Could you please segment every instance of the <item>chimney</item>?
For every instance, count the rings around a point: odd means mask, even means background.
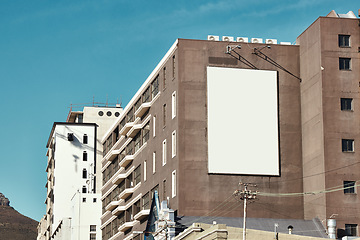
[[[328,230],[328,234],[330,239],[336,239],[336,219],[328,219],[327,222]]]

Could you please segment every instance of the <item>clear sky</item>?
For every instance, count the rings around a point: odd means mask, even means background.
[[[356,0],[343,1],[333,0],[280,0],[274,1],[254,0],[250,1],[238,0],[179,0],[175,1],[123,0],[64,0],[60,1],[42,0],[0,0],[0,80],[1,132],[0,145],[1,149],[0,168],[0,192],[10,199],[12,206],[21,213],[38,221],[45,214],[46,178],[46,144],[53,122],[66,120],[70,103],[89,103],[93,100],[103,102],[109,101],[115,103],[119,99],[124,107],[162,57],[177,38],[206,39],[208,34],[229,36],[271,38],[294,43],[298,35],[320,16],[325,16],[333,9],[338,13],[346,13],[351,10],[357,15],[360,6]]]

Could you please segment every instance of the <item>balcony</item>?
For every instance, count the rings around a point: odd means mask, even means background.
[[[117,185],[127,177],[128,177],[128,176],[135,168],[135,166],[132,167],[125,173],[115,175],[117,174],[114,174],[114,176],[115,176],[113,180],[112,179],[112,183]],[[120,172],[119,170],[118,172]]]
[[[120,164],[119,162],[120,167],[124,167],[124,168],[128,165],[130,165],[128,164],[134,160],[134,155],[127,155],[121,160]]]
[[[119,207],[115,208],[116,209],[112,211],[112,215],[119,215],[120,213],[125,211],[126,210],[126,206],[117,206]]]
[[[141,183],[142,182],[138,183],[135,187],[130,188],[126,188],[125,190],[120,193],[119,197],[120,199],[124,199],[124,200],[132,194],[140,187]]]
[[[151,115],[150,115],[144,120],[143,120],[141,124],[137,124],[132,127],[127,134],[127,136],[132,138],[136,136],[136,135],[149,121],[151,117]]]
[[[127,136],[132,138],[135,137],[138,132],[141,131],[142,125],[143,124],[137,124],[135,125],[128,131]]]
[[[111,211],[117,207],[120,203],[120,200],[116,201],[112,201],[107,205],[105,209],[107,210],[105,211]]]
[[[150,212],[150,209],[146,209],[142,210],[134,216],[134,219],[140,221],[148,216]]]
[[[124,125],[119,132],[120,135],[124,135],[125,136],[128,132],[140,119],[141,118],[136,118],[133,122],[129,122]]]
[[[134,220],[130,222],[126,222],[120,226],[118,230],[122,232],[124,232],[129,229],[136,225],[138,222],[137,220]]]
[[[153,101],[149,102],[142,103],[138,110],[135,113],[135,117],[137,117],[141,118],[146,112],[153,104],[159,97],[160,94],[158,94],[151,100]]]

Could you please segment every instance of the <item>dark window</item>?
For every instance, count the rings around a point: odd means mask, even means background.
[[[83,143],[86,144],[88,143],[88,138],[87,134],[84,134],[83,137]]]
[[[119,112],[115,112],[115,117],[119,117],[120,113]]]
[[[93,203],[96,203],[97,202],[97,198],[93,198]]]
[[[339,47],[350,47],[350,35],[338,35]]]
[[[353,152],[354,150],[354,140],[352,139],[342,139],[342,151],[345,152]]]
[[[98,114],[99,116],[103,116],[104,112],[103,114],[103,111],[99,111]]]
[[[139,165],[134,171],[134,184],[135,186],[139,183],[141,182],[141,166]]]
[[[90,232],[95,232],[96,230],[96,225],[90,225]]]
[[[339,58],[339,69],[342,70],[350,70],[351,68],[351,58]]]
[[[87,177],[87,170],[85,169],[83,169],[82,176],[85,180]]]
[[[157,76],[152,83],[151,86],[152,90],[151,88],[152,92],[152,99],[158,94],[159,90],[159,76]]]
[[[85,150],[83,153],[83,161],[87,161],[87,152]]]
[[[357,224],[345,224],[345,229],[347,237],[348,236],[357,236]]]
[[[82,193],[87,193],[87,189],[86,186],[83,186],[82,189]]]
[[[110,117],[112,114],[109,110],[106,114],[108,114],[106,115]]]
[[[167,88],[166,87],[166,67],[164,67],[163,70],[163,89]]]
[[[84,198],[83,197],[82,202],[86,202],[86,198]]]
[[[352,100],[354,99],[350,98],[341,98],[341,110],[352,110]]]
[[[68,141],[73,141],[74,137],[73,133],[68,133],[67,136]]]
[[[350,192],[350,194],[355,193],[355,183],[357,182],[353,181],[344,181],[344,192],[345,194],[349,194]]]
[[[175,78],[175,69],[176,65],[174,64],[176,64],[175,59],[175,54],[172,58],[172,63],[173,71],[172,75],[173,73],[173,78]]]
[[[163,107],[163,125],[165,128],[166,124],[166,104],[164,104]]]
[[[96,240],[96,234],[94,233],[90,233],[90,240]]]

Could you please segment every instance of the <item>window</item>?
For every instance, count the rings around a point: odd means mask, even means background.
[[[350,98],[341,98],[341,110],[344,111],[351,111],[352,109],[352,100],[354,99]]]
[[[151,85],[152,91],[151,90],[152,94],[152,99],[158,94],[159,90],[159,76],[157,76],[154,80]]]
[[[141,208],[140,204],[140,200],[138,200],[138,201],[134,203],[133,208],[133,214],[135,217],[136,214],[140,212]]]
[[[162,163],[163,167],[165,165],[167,161],[166,156],[166,147],[167,149],[166,142],[166,138],[163,142],[162,147]]]
[[[342,139],[342,152],[353,152],[354,150],[354,140],[352,139]]]
[[[351,58],[339,58],[339,69],[342,70],[351,70]]]
[[[86,144],[88,143],[88,138],[87,134],[84,134],[83,137],[83,143]]]
[[[355,186],[356,182],[354,181],[345,181],[343,182],[344,188],[344,194],[354,194],[355,192]]]
[[[142,101],[143,103],[148,102],[149,102],[150,98],[150,87],[148,87],[145,91],[142,96]]]
[[[176,196],[176,171],[175,169],[172,173],[172,198]]]
[[[90,240],[96,240],[96,234],[94,233],[90,233]]]
[[[339,47],[350,47],[350,35],[338,35],[338,41]]]
[[[153,118],[153,137],[157,136],[156,135],[156,115],[154,115]]]
[[[93,203],[96,203],[97,202],[97,198],[93,198]]]
[[[83,151],[83,161],[87,161],[87,152],[85,151]]]
[[[357,236],[357,224],[345,224],[345,229],[347,237],[348,236]]]
[[[176,64],[175,59],[175,54],[172,58],[172,62],[173,72],[173,78],[175,78],[175,62]]]
[[[90,225],[90,232],[96,232],[96,225]]]
[[[172,134],[172,157],[173,159],[176,155],[176,131],[173,131]]]
[[[83,186],[82,189],[82,193],[87,193],[87,189],[86,186]]]
[[[86,203],[84,202],[86,202],[86,198],[82,198],[82,202]]]
[[[141,166],[139,165],[134,171],[134,184],[135,186],[139,183],[141,182]]]
[[[142,209],[149,209],[150,207],[150,199],[149,192],[148,192],[143,196],[142,201]]]
[[[172,94],[172,118],[173,120],[176,116],[176,94],[175,90]]]
[[[166,87],[166,67],[164,67],[163,70],[163,91]]]
[[[82,176],[83,179],[86,179],[87,177],[87,170],[85,169],[83,169]]]
[[[166,179],[164,179],[163,182],[163,195],[162,193],[163,197],[162,195],[162,200],[166,200]]]
[[[143,172],[144,170],[144,183],[146,181],[147,177],[147,162],[145,159],[144,163],[143,168],[144,166]]]
[[[152,160],[153,170],[153,175],[156,171],[156,152],[153,152]]]
[[[142,134],[143,139],[142,140],[142,144],[144,144],[148,141],[150,133],[150,128],[149,121],[144,127],[142,130],[143,133]]]
[[[163,107],[163,127],[167,126],[166,125],[166,104],[164,104]]]

